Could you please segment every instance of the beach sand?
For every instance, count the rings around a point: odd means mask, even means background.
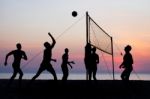
[[[8,80],[6,79],[1,79],[0,82],[0,99],[150,99],[150,81],[131,81],[127,83],[124,82],[120,80],[99,80],[96,82],[92,81],[80,80],[69,80],[64,83],[62,81],[58,80],[59,81],[47,80],[36,80],[31,84],[29,84],[29,80],[23,80],[22,83],[21,87],[19,87],[18,80],[14,80],[10,87],[6,86],[8,82]]]

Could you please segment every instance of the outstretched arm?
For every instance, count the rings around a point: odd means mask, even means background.
[[[72,65],[70,64],[75,64],[75,62],[74,61],[70,61],[69,63],[68,61],[68,65],[72,68]]]
[[[51,47],[53,48],[56,43],[55,39],[54,38],[50,33],[50,31],[48,34],[51,38],[52,39],[52,43]]]
[[[12,52],[14,51],[10,52],[6,55],[5,60],[4,66],[5,65],[6,67],[7,63],[8,57],[14,53]]]

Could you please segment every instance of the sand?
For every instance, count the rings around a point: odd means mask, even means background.
[[[0,82],[0,99],[150,99],[150,81],[131,81],[127,83],[120,80],[113,80],[115,81],[109,80],[100,80],[96,82],[92,81],[80,80],[72,80],[66,81],[64,84],[62,81],[58,80],[59,81],[47,80],[36,80],[31,84],[29,84],[29,80],[23,80],[20,88],[17,80],[15,80],[9,87],[5,85],[7,85],[8,81],[7,79],[1,79]]]

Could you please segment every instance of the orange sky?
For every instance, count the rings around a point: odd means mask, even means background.
[[[57,40],[57,43],[53,52],[54,53],[53,57],[57,58],[60,62],[57,64],[61,63],[61,56],[63,53],[64,48],[68,47],[70,50],[70,57],[74,60],[78,60],[78,65],[80,64],[82,66],[75,66],[79,67],[83,66],[81,59],[84,55],[85,33],[86,33],[85,24],[85,12],[88,11],[92,18],[108,33],[112,36],[114,40],[114,44],[116,67],[116,71],[119,71],[118,66],[122,60],[122,56],[120,56],[120,50],[122,53],[125,45],[129,44],[133,47],[132,54],[133,54],[135,63],[134,62],[135,69],[139,72],[150,72],[150,68],[149,67],[150,63],[149,58],[150,60],[150,53],[149,55],[150,47],[149,43],[150,41],[150,27],[149,29],[150,23],[150,1],[148,0],[88,0],[76,0],[72,1],[66,0],[44,0],[46,1],[38,0],[25,0],[21,1],[15,0],[0,0],[0,14],[1,12],[0,21],[0,28],[1,26],[0,33],[1,33],[0,40],[0,64],[3,65],[4,58],[7,53],[15,48],[15,44],[19,42],[23,44],[23,48],[27,53],[30,60],[35,54],[44,49],[43,44],[46,41],[52,42],[51,41],[46,33],[51,32]],[[58,36],[72,24],[81,18],[81,20],[71,28],[67,31],[59,39]],[[78,17],[72,17],[71,12],[75,9],[78,13]],[[39,55],[38,59],[42,61],[42,52],[40,57]],[[38,65],[33,62],[32,65]],[[80,68],[74,69],[76,70]]]

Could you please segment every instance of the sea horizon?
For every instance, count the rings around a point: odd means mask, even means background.
[[[150,79],[150,74],[142,73],[138,74],[131,74],[130,79],[131,80],[142,80],[149,81]],[[70,73],[68,77],[68,80],[86,80],[86,74],[84,73]],[[97,76],[97,80],[113,80],[113,76],[107,73],[97,73],[96,78]],[[36,79],[39,80],[53,80],[53,77],[51,73],[43,73]],[[10,78],[12,75],[12,73],[0,73],[0,79],[10,79]],[[32,78],[35,74],[36,73],[24,73],[23,78],[23,79],[27,79],[28,80]],[[115,80],[121,80],[120,75],[122,74],[120,73],[116,73],[115,76]],[[62,73],[58,73],[57,76],[58,80],[61,80],[63,75]],[[17,75],[15,79],[18,79],[19,75]]]

